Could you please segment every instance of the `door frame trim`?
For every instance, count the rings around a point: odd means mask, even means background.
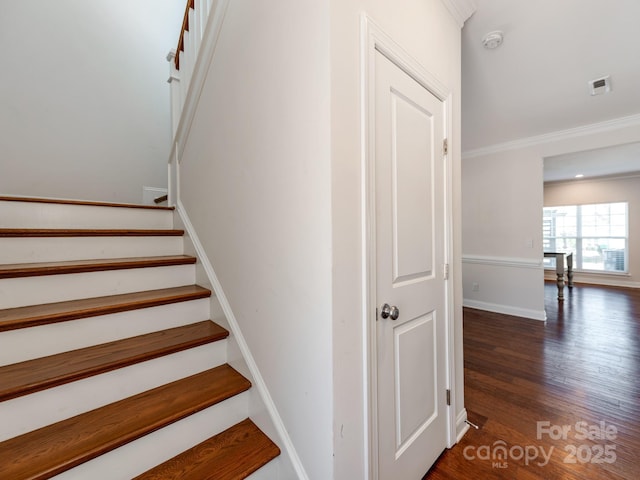
[[[452,186],[453,166],[451,151],[451,133],[453,129],[453,104],[451,90],[413,58],[409,53],[369,17],[364,12],[361,16],[361,53],[360,57],[361,83],[361,185],[362,282],[363,292],[362,319],[364,344],[363,349],[365,371],[364,386],[365,405],[364,416],[365,466],[370,480],[378,480],[378,467],[377,378],[376,300],[375,175],[375,112],[373,108],[375,101],[375,57],[376,51],[381,53],[444,103],[444,137],[448,138],[450,147],[445,157],[444,204],[445,226],[444,259],[450,266],[448,279],[445,286],[445,307],[446,341],[445,352],[447,377],[444,382],[451,393],[451,405],[447,407],[447,447],[451,447],[457,442],[455,409],[456,401],[454,321],[455,304],[453,264],[452,260],[453,246],[453,205]]]

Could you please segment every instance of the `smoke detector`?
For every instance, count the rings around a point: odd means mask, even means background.
[[[494,49],[500,46],[503,42],[504,37],[503,32],[499,31],[493,31],[488,33],[483,37],[482,42],[483,46],[488,49]]]
[[[601,78],[589,81],[588,83],[590,91],[590,93],[592,96],[605,94],[611,92],[610,76],[606,76]]]

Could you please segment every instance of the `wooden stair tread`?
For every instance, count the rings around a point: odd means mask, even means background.
[[[174,229],[46,229],[24,228],[20,229],[6,228],[0,228],[0,237],[14,238],[17,237],[82,237],[138,237],[161,236],[184,236],[184,230]]]
[[[0,367],[0,402],[106,372],[226,338],[229,331],[210,321],[204,321],[193,324],[116,341]]]
[[[184,286],[125,294],[76,300],[40,305],[22,307],[0,310],[0,332],[4,331],[72,320],[133,310],[210,297],[211,291],[197,285]]]
[[[79,273],[125,269],[179,265],[192,264],[196,263],[196,258],[191,256],[183,255],[173,255],[169,256],[141,257],[124,258],[80,260],[57,262],[31,263],[0,265],[0,279],[62,274]]]
[[[173,206],[145,205],[113,202],[90,201],[65,199],[54,199],[35,197],[22,197],[0,196],[0,201],[13,201],[20,202],[43,203],[55,204],[74,205],[97,206],[101,206],[123,208],[132,208],[158,210],[175,210]]]
[[[133,479],[134,480],[242,480],[276,457],[280,454],[280,450],[249,418],[230,428]]]
[[[181,419],[249,389],[251,383],[227,364],[162,386],[19,436],[0,443],[0,478],[16,480],[22,479],[39,480],[51,477]]]

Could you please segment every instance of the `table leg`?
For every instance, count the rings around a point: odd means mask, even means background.
[[[557,280],[558,296],[558,300],[563,300],[564,296],[563,294],[564,286],[564,254],[556,254],[556,270]]]
[[[564,275],[562,274],[557,274],[557,280],[558,296],[558,300],[563,300],[564,298],[563,292],[564,286]]]
[[[573,254],[571,253],[567,255],[567,270],[568,288],[573,288]]]

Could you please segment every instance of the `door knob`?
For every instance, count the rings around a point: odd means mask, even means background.
[[[390,306],[389,304],[385,303],[382,307],[381,312],[381,316],[383,319],[390,318],[394,320],[398,319],[399,315],[399,310],[397,306]]]

